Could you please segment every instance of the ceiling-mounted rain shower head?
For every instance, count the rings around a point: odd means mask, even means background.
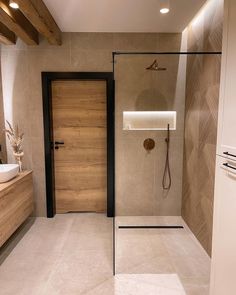
[[[145,69],[149,70],[153,70],[157,71],[158,69],[158,65],[157,60],[154,60],[154,61],[150,66]]]
[[[154,61],[150,66],[146,68],[146,70],[159,71],[166,71],[167,69],[166,68],[162,68],[158,66],[158,64],[157,60],[154,60]]]

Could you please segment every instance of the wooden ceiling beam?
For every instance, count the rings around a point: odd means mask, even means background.
[[[60,29],[49,11],[47,7],[42,0],[15,0],[15,1],[19,6],[19,8],[21,11],[37,30],[37,31],[45,37],[51,45],[60,45],[62,44],[61,33]]]
[[[20,38],[28,45],[36,45],[39,43],[38,38],[38,33],[34,27],[33,26],[22,13],[20,10],[9,7],[9,1],[7,0],[0,0],[0,22],[2,22],[8,29],[14,33]]]
[[[16,35],[11,31],[3,24],[0,21],[0,43],[3,43],[5,45],[12,45],[16,44]]]

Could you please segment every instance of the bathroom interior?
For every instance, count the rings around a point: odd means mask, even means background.
[[[225,0],[181,1],[187,12],[176,16],[171,12],[179,9],[175,1],[152,0],[148,10],[144,11],[146,21],[159,11],[159,6],[168,2],[170,13],[161,15],[157,28],[132,29],[132,25],[141,26],[146,22],[138,22],[144,6],[137,7],[138,17],[127,22],[127,29],[118,29],[123,27],[119,18],[112,21],[110,15],[102,21],[111,23],[111,30],[106,30],[102,22],[85,21],[82,12],[102,17],[106,12],[107,2],[98,10],[94,1],[81,4],[81,29],[75,29],[76,22],[68,24],[68,19],[77,19],[76,1],[67,1],[68,9],[64,11],[57,8],[55,0],[18,0],[14,1],[0,0],[0,148],[0,295],[92,294],[101,295],[123,294],[221,295],[213,291],[211,266],[218,120],[222,66],[222,53]],[[20,148],[21,156],[16,156],[11,137],[16,134],[24,139]],[[124,17],[127,21],[132,13],[133,4],[130,0]],[[8,182],[4,177],[9,173],[15,173],[14,178],[10,174]],[[117,2],[114,10],[123,8]],[[45,10],[45,20],[42,24],[42,15]],[[21,161],[23,171],[18,172]],[[156,11],[152,13],[152,4]]]

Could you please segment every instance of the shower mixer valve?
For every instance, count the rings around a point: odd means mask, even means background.
[[[146,140],[145,138],[143,145],[145,149],[145,150],[149,152],[155,148],[155,141],[152,139],[151,138],[147,138]]]

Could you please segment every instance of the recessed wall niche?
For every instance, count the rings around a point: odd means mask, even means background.
[[[166,130],[169,124],[170,131],[171,130],[176,130],[176,119],[177,115],[176,111],[124,111],[123,114],[123,130]]]

